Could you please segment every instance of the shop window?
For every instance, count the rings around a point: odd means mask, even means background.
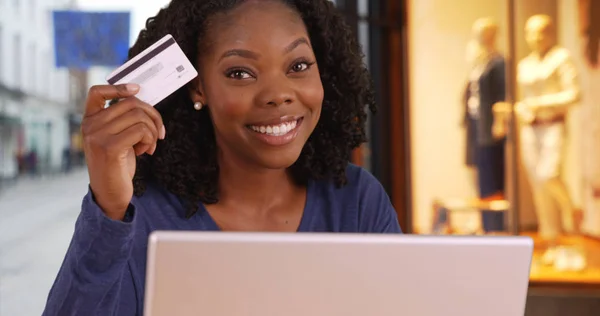
[[[412,226],[414,232],[423,234],[528,235],[536,241],[530,280],[536,282],[592,283],[600,285],[600,173],[600,7],[600,0],[534,0],[522,1],[490,0],[483,2],[477,0],[431,1],[409,0],[408,4],[407,65],[410,158]]]

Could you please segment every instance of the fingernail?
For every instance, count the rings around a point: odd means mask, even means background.
[[[160,139],[165,139],[166,135],[166,130],[164,124],[161,129],[160,135]]]
[[[137,92],[139,89],[139,85],[135,84],[126,84],[125,86],[128,91],[133,92]]]

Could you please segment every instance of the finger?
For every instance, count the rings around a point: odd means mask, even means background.
[[[136,156],[143,155],[141,154],[146,153],[150,155],[153,155],[157,147],[157,142],[156,138],[153,138],[153,140],[151,144],[145,143],[146,142],[141,142],[133,146],[134,151],[136,154]]]
[[[146,153],[150,155],[153,155],[155,152],[157,147],[157,143],[152,144],[154,145],[149,145],[140,143],[133,147],[135,152],[138,156],[143,154]]]
[[[156,140],[154,140],[154,142],[150,145],[143,149],[142,150],[140,154],[146,153],[150,155],[154,155],[155,152],[158,144]],[[135,146],[134,147],[135,149]]]
[[[136,107],[111,121],[102,127],[105,133],[113,135],[119,134],[128,128],[139,123],[144,123],[149,128],[153,135],[155,142],[159,135],[159,128],[158,130],[155,123],[152,119],[146,112],[140,108]]]
[[[103,126],[132,110],[142,110],[152,121],[159,133],[159,138],[164,140],[164,124],[161,115],[154,107],[134,97],[130,97],[113,105],[101,113],[101,115],[95,119],[94,125]]]
[[[131,126],[124,130],[120,133],[111,137],[111,146],[119,150],[127,148],[132,148],[136,149],[136,155],[139,155],[147,151],[155,145],[155,139],[152,133],[146,124],[142,123],[138,123],[132,126]]]
[[[135,84],[126,84],[124,85],[96,85],[91,87],[88,93],[87,99],[85,107],[85,112],[84,116],[90,116],[104,109],[106,101],[118,98],[120,99],[130,97],[139,92],[139,85]]]

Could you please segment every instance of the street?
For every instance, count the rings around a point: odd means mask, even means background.
[[[42,313],[49,290],[61,264],[73,232],[75,220],[79,212],[82,199],[87,191],[88,178],[86,169],[78,169],[67,175],[54,176],[50,178],[33,179],[23,178],[13,187],[0,191],[0,316],[38,316]]]

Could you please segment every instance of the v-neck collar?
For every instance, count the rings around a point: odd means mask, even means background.
[[[306,193],[306,200],[301,219],[296,232],[309,232],[311,227],[314,216],[314,195],[315,195],[313,191],[315,186],[313,181],[309,180],[307,184]],[[199,202],[198,211],[194,217],[201,221],[204,226],[204,230],[211,231],[221,231],[220,228],[207,210],[203,203]]]

